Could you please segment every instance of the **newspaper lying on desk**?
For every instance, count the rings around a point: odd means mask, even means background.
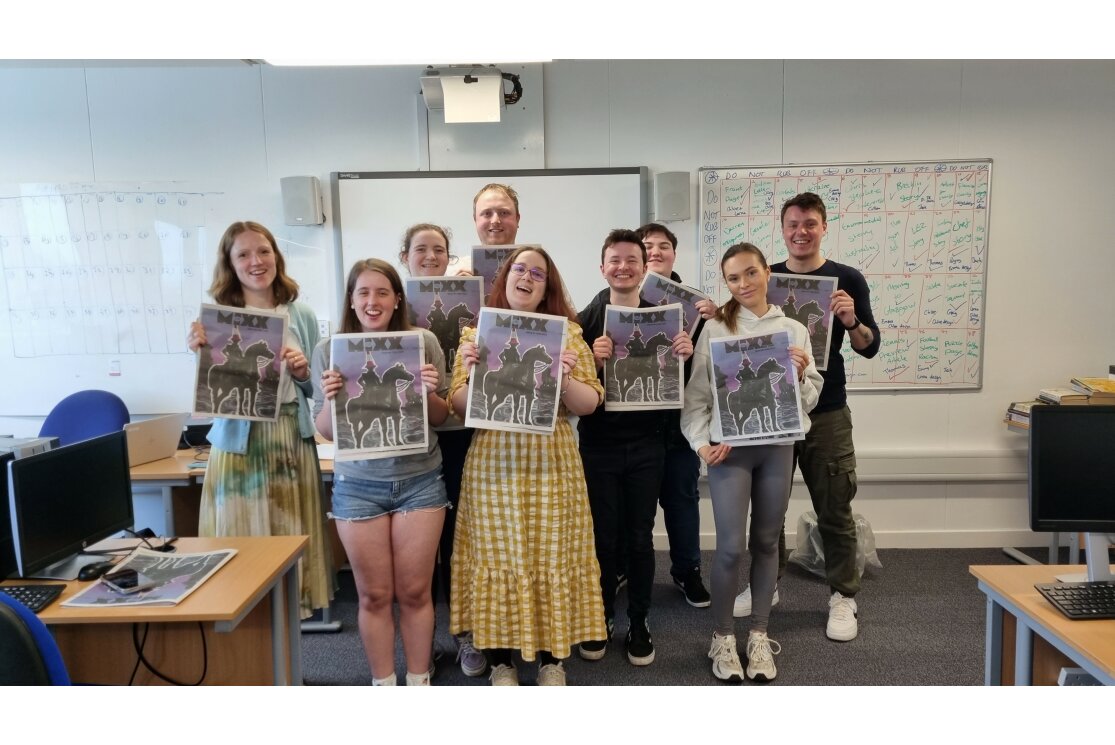
[[[131,568],[155,581],[156,585],[150,589],[128,594],[118,592],[99,581],[62,603],[66,607],[103,607],[149,605],[171,606],[180,603],[226,563],[238,552],[233,548],[207,552],[170,554],[138,548],[115,567],[113,571],[125,568]]]

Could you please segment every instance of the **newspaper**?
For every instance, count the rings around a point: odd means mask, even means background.
[[[473,274],[484,279],[483,297],[487,298],[491,291],[493,281],[504,261],[510,254],[521,248],[541,248],[540,244],[510,244],[495,246],[472,246],[471,253]]]
[[[473,322],[481,307],[483,295],[483,279],[479,277],[411,277],[406,280],[407,303],[412,326],[428,329],[437,337],[444,353],[448,374],[451,379],[461,332],[465,326]]]
[[[61,604],[68,607],[109,607],[147,605],[172,606],[180,603],[232,558],[238,552],[231,548],[199,553],[169,553],[152,551],[144,548],[137,548],[115,567],[113,571],[130,568],[158,583],[153,588],[130,594],[123,594],[112,589],[102,582],[93,583],[86,589]]]
[[[700,313],[695,304],[709,297],[667,277],[648,271],[640,288],[640,294],[645,301],[653,305],[664,305],[680,303],[683,310],[685,329],[690,336],[694,336],[695,330],[700,321]]]
[[[483,307],[478,317],[476,342],[480,359],[470,375],[465,425],[476,428],[551,434],[557,423],[562,368],[560,359],[567,331],[567,319],[549,315]]]
[[[796,320],[807,329],[810,341],[810,355],[819,371],[827,370],[833,324],[833,315],[831,309],[832,295],[837,289],[838,279],[834,277],[815,277],[792,274],[771,273],[768,283],[767,301],[772,305],[779,306],[787,317]]]
[[[607,304],[605,311],[604,334],[613,340],[613,356],[604,367],[605,379],[605,411],[679,409],[683,406],[682,361],[672,353],[673,338],[680,332],[683,321],[682,305],[675,303],[670,305],[639,309]]]
[[[340,372],[345,384],[332,401],[332,412],[337,461],[382,458],[428,451],[427,400],[421,377],[421,369],[424,362],[423,331],[407,331],[333,335],[330,345],[330,368]]]
[[[779,331],[766,335],[710,338],[710,353],[713,365],[714,406],[711,436],[713,440],[733,445],[761,445],[803,439],[805,417],[801,407],[798,381],[789,352],[790,337],[787,331]]]
[[[278,398],[287,370],[281,356],[288,319],[286,315],[272,312],[225,306],[202,304],[199,319],[205,330],[208,343],[198,350],[193,415],[275,422],[280,408]]]

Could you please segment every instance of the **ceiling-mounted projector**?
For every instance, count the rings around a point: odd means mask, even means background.
[[[522,91],[518,75],[505,74],[493,66],[469,65],[455,65],[446,67],[427,67],[420,78],[421,88],[424,101],[429,110],[443,110],[445,123],[499,122],[504,104],[518,101]],[[514,85],[513,93],[505,96],[503,89],[503,79],[511,80]]]

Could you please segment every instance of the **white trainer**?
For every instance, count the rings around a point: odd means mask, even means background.
[[[734,635],[721,636],[714,634],[708,656],[712,661],[712,672],[716,678],[731,682],[742,682],[743,672],[736,646],[736,639]]]
[[[769,639],[765,632],[752,631],[749,635],[746,650],[748,661],[746,673],[748,679],[760,682],[767,682],[775,679],[777,672],[773,659],[773,655],[779,654],[781,650],[779,643]]]
[[[733,612],[733,616],[737,618],[747,617],[751,615],[752,611],[752,598],[750,584],[736,598],[734,602]],[[779,592],[777,584],[771,602],[772,608],[779,604]]]
[[[562,662],[540,665],[537,681],[537,686],[566,686],[566,674]]]
[[[826,632],[827,637],[832,640],[845,642],[855,639],[858,634],[858,622],[857,618],[858,610],[856,602],[853,598],[844,596],[838,592],[833,592],[829,602],[829,614]]]
[[[518,672],[514,665],[497,664],[491,667],[490,681],[492,686],[519,686]]]

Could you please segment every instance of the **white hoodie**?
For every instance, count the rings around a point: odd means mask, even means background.
[[[807,329],[797,321],[786,317],[781,308],[772,304],[763,316],[759,317],[745,308],[740,308],[737,315],[736,332],[730,332],[724,324],[715,318],[706,322],[695,349],[691,377],[685,389],[683,410],[681,416],[681,429],[693,450],[698,451],[720,433],[720,426],[713,427],[713,368],[710,353],[710,338],[759,335],[788,330],[792,344],[809,352],[810,344]],[[807,413],[815,407],[824,381],[811,356],[803,380],[799,385],[802,410]],[[806,415],[803,428],[808,432],[810,423]]]

